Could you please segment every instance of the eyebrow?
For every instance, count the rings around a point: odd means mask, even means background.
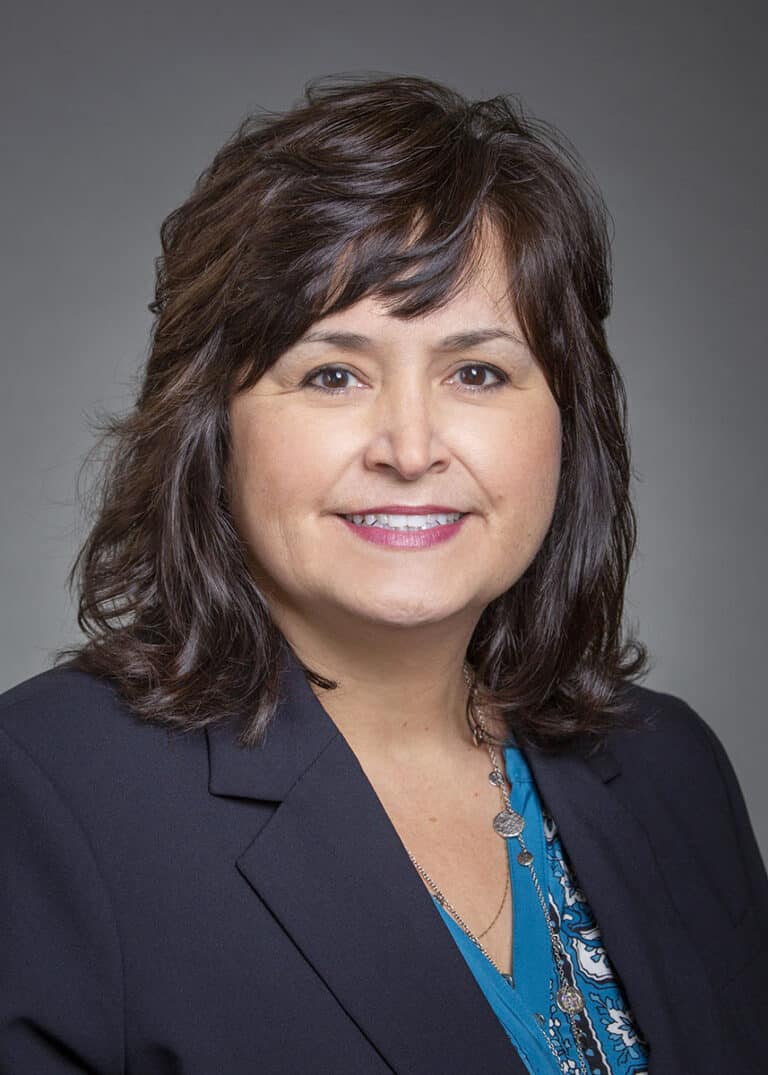
[[[498,328],[488,328],[452,334],[445,337],[437,343],[436,350],[449,353],[466,350],[496,339],[503,339],[514,343],[519,346],[526,346],[524,341],[516,334],[510,331]],[[316,330],[303,336],[296,345],[313,342],[322,342],[334,345],[342,350],[371,353],[376,350],[376,343],[370,338],[361,334],[350,332]]]

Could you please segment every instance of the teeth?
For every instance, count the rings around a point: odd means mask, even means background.
[[[347,515],[343,517],[352,520],[356,525],[369,526],[399,530],[423,530],[454,522],[461,518],[461,513],[455,513],[418,515],[404,515],[388,514]]]

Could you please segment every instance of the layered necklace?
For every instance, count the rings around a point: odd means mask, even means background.
[[[544,916],[560,983],[555,996],[556,1005],[568,1018],[578,1054],[580,1069],[583,1075],[589,1075],[589,1068],[585,1059],[582,1046],[584,1034],[578,1023],[585,1008],[584,996],[576,986],[568,982],[565,972],[564,951],[559,933],[552,920],[534,865],[534,856],[527,847],[522,835],[525,825],[524,817],[513,809],[510,802],[511,782],[507,791],[507,779],[501,768],[494,745],[488,735],[481,709],[474,703],[475,688],[468,664],[464,663],[464,677],[470,692],[471,728],[475,747],[485,743],[489,754],[492,768],[488,778],[490,783],[498,788],[501,806],[492,823],[494,831],[504,840],[517,839],[520,849],[516,857],[519,864],[527,868]],[[481,934],[476,935],[442,893],[426,871],[408,851],[410,860],[434,894],[438,903],[448,911],[461,928],[510,986],[514,988],[514,978],[501,970],[480,940],[493,926],[498,919],[504,906],[509,888],[509,869],[507,864],[505,890],[501,905],[491,924]],[[545,1027],[538,1025],[559,1066],[560,1062],[553,1042]]]

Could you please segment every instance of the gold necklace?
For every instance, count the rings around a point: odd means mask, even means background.
[[[507,863],[505,871],[505,887],[501,905],[492,922],[481,934],[474,933],[459,913],[447,899],[429,874],[408,850],[409,857],[420,874],[433,892],[438,902],[450,913],[467,935],[480,950],[494,967],[510,984],[514,985],[513,971],[515,967],[511,968],[512,973],[508,975],[504,973],[486,949],[481,943],[479,938],[487,934],[499,918],[505,904],[510,885],[510,871]],[[499,787],[502,810],[505,806],[503,793]]]
[[[494,926],[498,920],[506,903],[507,895],[510,889],[510,880],[509,871],[508,867],[505,871],[505,886],[501,904],[496,914],[488,927],[482,932],[477,934],[478,938],[481,938],[487,934]]]
[[[568,982],[565,973],[563,944],[547,909],[546,902],[534,866],[534,856],[527,848],[522,835],[526,820],[512,808],[510,798],[512,786],[506,791],[507,780],[498,762],[495,749],[489,737],[480,710],[474,706],[474,684],[466,660],[463,669],[465,679],[470,691],[470,708],[475,722],[472,731],[475,746],[485,743],[492,765],[489,781],[499,789],[503,809],[493,818],[493,828],[504,840],[517,839],[521,849],[517,856],[518,863],[528,868],[546,923],[560,984],[555,996],[556,1004],[567,1017],[571,1027],[582,1075],[589,1075],[589,1069],[582,1048],[584,1033],[576,1023],[586,1006],[584,996],[576,985]],[[514,977],[502,972],[480,941],[448,901],[427,872],[408,851],[409,859],[433,891],[437,900],[451,915],[507,983],[514,988]],[[536,1022],[557,1062],[560,1063],[554,1044],[545,1028]]]

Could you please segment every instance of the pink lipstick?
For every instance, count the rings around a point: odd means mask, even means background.
[[[448,541],[460,531],[468,515],[466,514],[456,521],[423,529],[406,530],[390,528],[378,525],[359,525],[341,515],[338,516],[351,532],[370,543],[398,548],[425,548]],[[417,514],[413,509],[406,511],[400,509],[396,514]],[[418,514],[427,513],[420,510]]]

